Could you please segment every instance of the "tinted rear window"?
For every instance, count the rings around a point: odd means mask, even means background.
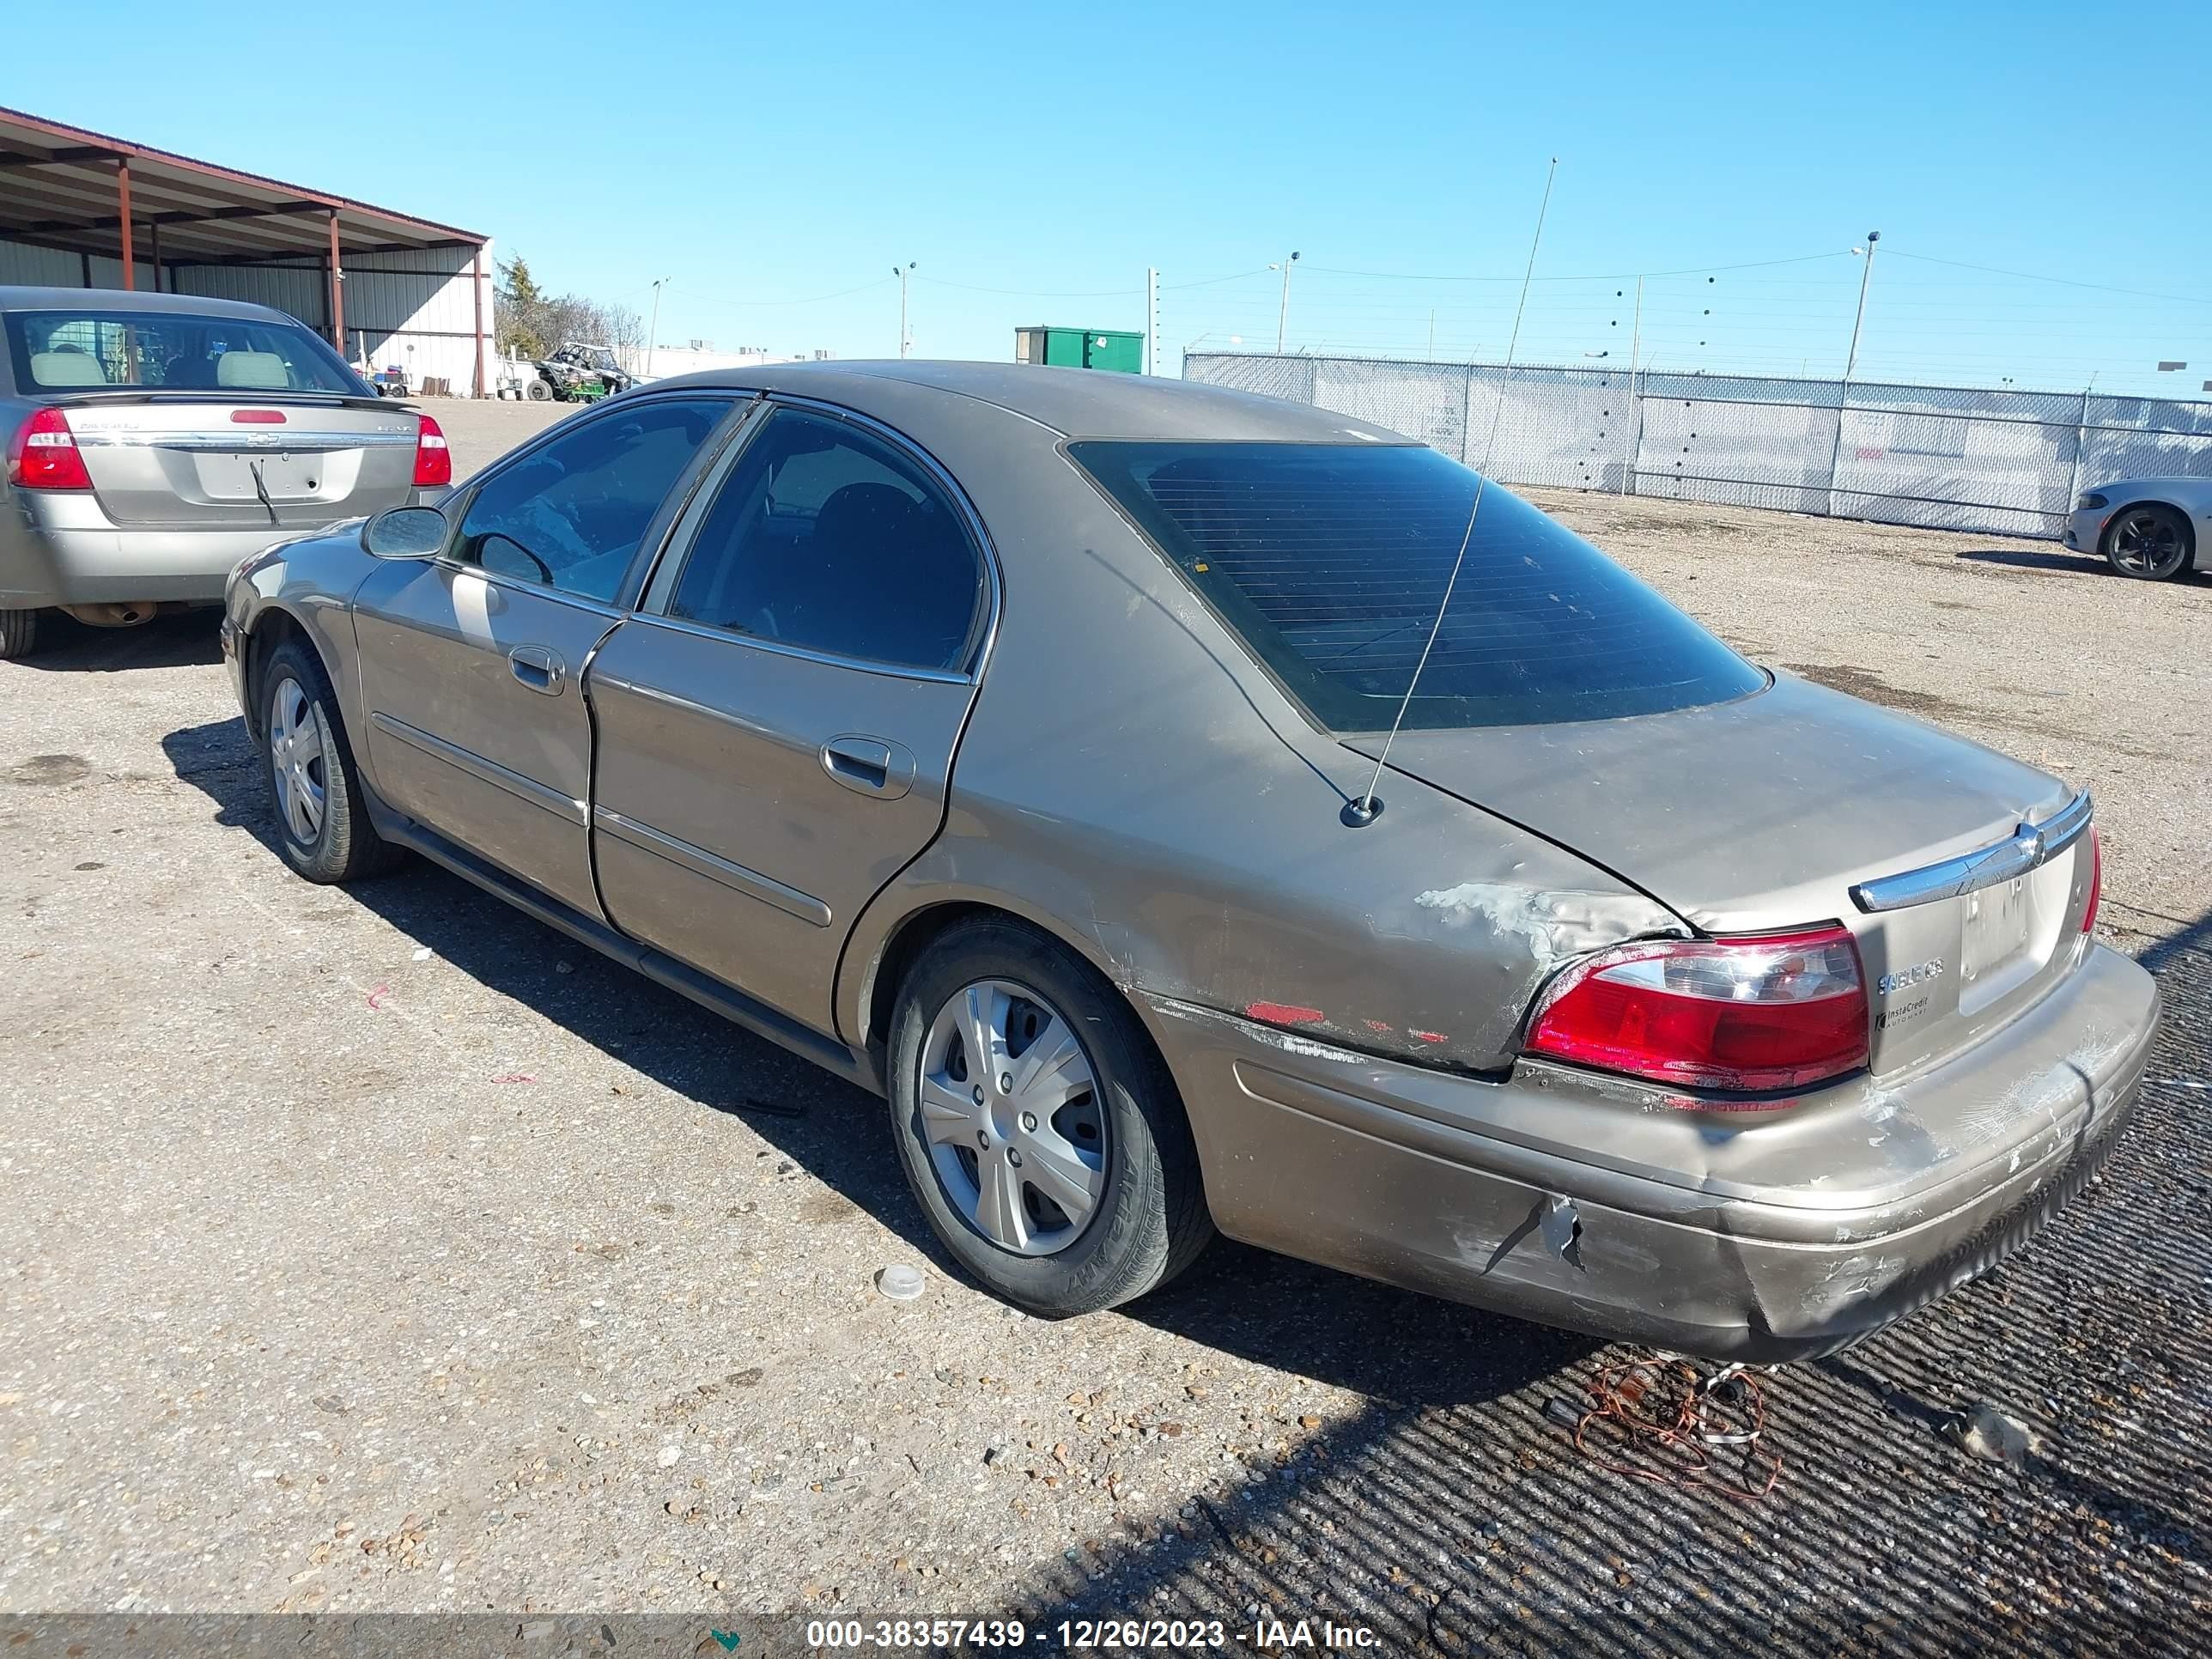
[[[1387,730],[1420,658],[1467,527],[1477,474],[1428,447],[1078,441],[1068,453],[1121,505],[1253,652],[1324,726],[1340,732]],[[1583,539],[1494,483],[1486,489],[1464,565],[1405,723],[1408,729],[1553,722],[1648,714],[1732,700],[1764,688],[1765,676]]]
[[[298,391],[368,396],[367,390],[321,338],[297,323],[178,313],[73,308],[7,313],[0,319],[19,392],[113,389],[199,392],[250,398],[258,392]]]

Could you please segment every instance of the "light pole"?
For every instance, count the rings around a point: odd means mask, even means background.
[[[648,330],[647,349],[644,369],[644,378],[650,381],[652,376],[653,357],[657,339],[657,319],[662,289],[671,278],[665,276],[653,281],[653,298]]]
[[[1838,493],[1837,482],[1844,422],[1850,411],[1848,399],[1863,320],[1875,250],[1880,233],[1869,230],[1863,250],[1854,248],[1853,252],[1863,252],[1866,262],[1863,269],[1861,290],[1838,399],[1836,429],[1832,448],[1829,479],[1829,516],[1834,516]]]
[[[1879,231],[1869,231],[1864,249],[1865,265],[1863,269],[1862,283],[1844,378],[1847,385],[1853,373],[1864,316],[1875,256],[1880,235]]]
[[[1283,355],[1285,349],[1288,300],[1290,289],[1291,269],[1301,256],[1294,250],[1278,267],[1271,264],[1270,269],[1279,268],[1282,272],[1282,283],[1276,355]]]
[[[902,361],[909,356],[910,340],[908,328],[908,280],[910,273],[915,269],[916,262],[910,261],[903,267],[893,265],[891,273],[898,278],[901,287],[901,307],[899,343],[899,356]]]

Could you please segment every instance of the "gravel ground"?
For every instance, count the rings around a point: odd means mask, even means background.
[[[0,1611],[664,1611],[721,1621],[761,1611],[1204,1614],[1247,1627],[1260,1611],[1365,1623],[1391,1651],[1551,1650],[1571,1643],[1662,1653],[2193,1650],[2212,1602],[2207,1513],[2212,1270],[2204,1243],[2212,935],[2203,637],[2212,585],[2130,585],[2042,544],[1569,495],[1547,504],[1748,650],[2049,764],[2096,788],[2108,837],[2108,916],[2164,983],[2170,1018],[2137,1127],[2107,1174],[2032,1247],[1971,1288],[1841,1358],[1766,1381],[1780,1489],[1756,1507],[1594,1468],[1545,1412],[1618,1352],[1253,1252],[1224,1247],[1188,1283],[1124,1312],[1053,1326],[1017,1316],[950,1275],[901,1182],[875,1102],[422,866],[349,892],[309,887],[277,864],[261,781],[203,617],[112,635],[58,627],[52,653],[0,672],[0,954],[9,968],[0,1138]],[[2022,1420],[2036,1444],[2010,1463],[1971,1456],[1946,1427],[1978,1402]],[[434,404],[469,465],[544,410]],[[880,1297],[871,1276],[891,1261],[928,1270],[919,1302]]]

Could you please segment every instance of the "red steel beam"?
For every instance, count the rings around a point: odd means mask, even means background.
[[[474,358],[475,363],[473,395],[481,400],[486,394],[485,381],[483,288],[485,276],[483,266],[482,247],[479,244],[473,262],[472,298],[474,304]]]
[[[127,291],[135,289],[133,244],[135,240],[131,204],[129,159],[118,155],[115,162],[118,211],[118,227],[123,289]]]
[[[329,272],[330,305],[334,343],[343,360],[347,357],[345,332],[338,212],[333,210],[329,216]]]

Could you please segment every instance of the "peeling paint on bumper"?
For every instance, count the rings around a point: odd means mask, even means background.
[[[1385,1281],[1553,1325],[1717,1359],[1775,1364],[1834,1352],[1949,1292],[2024,1243],[2097,1173],[2132,1115],[2159,1013],[2156,986],[2132,960],[2100,948],[2043,1001],[1986,1043],[1919,1075],[1876,1089],[1862,1079],[1753,1127],[1718,1127],[1709,1115],[1626,1105],[1616,1090],[1563,1067],[1521,1066],[1502,1080],[1451,1075],[1343,1050],[1154,998],[1146,1008],[1191,1111],[1216,1224],[1230,1237]],[[1905,1124],[1956,1120],[1963,1104],[1994,1099],[2012,1106],[1968,1145],[1928,1136],[1918,1164],[1895,1161],[1893,1143],[1869,1149],[1869,1115]],[[1552,1245],[1562,1199],[1579,1224],[1571,1254]],[[1862,1179],[1820,1174],[1856,1158]]]

